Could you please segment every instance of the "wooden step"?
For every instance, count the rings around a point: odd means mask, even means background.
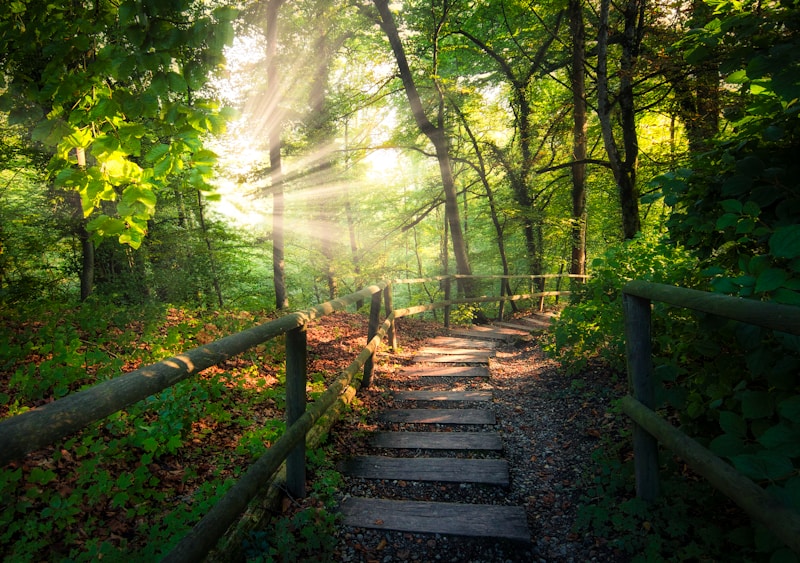
[[[496,424],[496,418],[493,411],[484,409],[391,409],[378,414],[378,419],[384,422],[407,423],[440,424]]]
[[[508,461],[500,459],[469,459],[447,458],[400,458],[381,456],[357,456],[346,460],[340,464],[339,471],[350,476],[371,479],[379,479],[436,482],[473,483],[505,486],[509,485]]]
[[[483,327],[473,327],[469,329],[450,329],[450,334],[476,339],[487,340],[506,341],[510,341],[522,334],[517,331],[511,331],[510,329]]]
[[[499,327],[506,328],[518,331],[523,334],[530,335],[532,328],[523,324],[511,322],[494,322],[493,325]]]
[[[482,364],[487,365],[490,357],[493,353],[486,351],[482,352],[464,353],[438,355],[421,353],[418,354],[411,360],[416,363],[461,363]]]
[[[533,329],[547,329],[551,324],[551,320],[547,317],[528,317],[524,318],[516,319],[515,322],[520,323],[524,325]]]
[[[401,371],[401,375],[409,377],[467,377],[471,378],[476,377],[490,377],[490,372],[486,366],[447,366],[443,367],[427,368],[415,367]]]
[[[418,354],[429,355],[449,355],[472,354],[477,354],[489,356],[493,356],[495,352],[491,349],[482,348],[477,348],[462,346],[427,346],[418,351]]]
[[[433,533],[461,536],[494,538],[529,543],[530,537],[524,508],[516,506],[477,505],[450,503],[405,501],[351,497],[342,504],[341,509],[345,524],[354,527],[379,529],[415,533]]]
[[[483,432],[377,432],[371,437],[370,444],[374,447],[381,448],[420,449],[436,449],[501,451],[503,446],[501,437],[497,433]]]
[[[492,400],[492,391],[486,391],[471,390],[463,391],[438,391],[417,390],[413,391],[395,391],[391,394],[396,401],[439,401],[443,402],[450,401],[458,402],[462,401],[475,402],[483,402]]]
[[[467,338],[459,338],[443,336],[439,336],[429,341],[432,346],[449,347],[461,347],[485,349],[496,349],[497,343],[491,340],[478,340]]]

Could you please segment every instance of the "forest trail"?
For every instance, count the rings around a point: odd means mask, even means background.
[[[354,529],[370,529],[419,534],[456,536],[508,541],[527,546],[531,540],[525,508],[507,502],[503,496],[510,484],[509,465],[503,455],[503,441],[493,403],[492,380],[489,364],[498,344],[530,339],[532,331],[545,329],[550,321],[545,314],[527,320],[450,330],[449,335],[431,338],[399,375],[403,385],[396,384],[389,390],[392,407],[373,414],[375,429],[368,438],[366,453],[344,459],[339,468],[348,478],[350,486],[341,505],[344,524]],[[492,503],[462,502],[465,496],[458,493],[472,487],[484,490],[494,489]],[[373,496],[375,483],[382,494]],[[452,491],[439,500],[442,491]],[[366,480],[373,485],[361,487]]]

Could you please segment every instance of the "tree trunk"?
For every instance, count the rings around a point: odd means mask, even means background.
[[[463,275],[471,275],[471,270],[460,220],[457,197],[449,152],[449,142],[444,128],[441,98],[441,92],[439,92],[440,97],[438,125],[434,125],[427,117],[403,48],[395,22],[390,10],[388,0],[373,0],[381,18],[381,26],[386,34],[394,53],[403,85],[415,120],[422,133],[426,135],[434,147],[440,171],[445,199],[445,211],[453,247],[453,253],[456,261],[457,273]],[[464,295],[473,296],[475,285],[468,280],[460,280]]]
[[[75,210],[73,215],[77,221],[76,232],[81,248],[82,259],[80,276],[80,301],[83,302],[90,296],[93,291],[95,271],[95,249],[89,233],[86,228],[86,220],[84,216],[80,193],[74,192],[74,202]],[[77,164],[81,169],[85,169],[86,165],[86,157],[84,148],[76,148]]]
[[[611,113],[612,107],[610,100],[608,75],[609,11],[610,0],[601,0],[598,31],[598,53],[597,76],[598,114],[601,125],[602,135],[609,161],[619,192],[622,215],[623,237],[630,240],[642,229],[639,214],[639,194],[636,182],[639,149],[636,129],[633,84],[633,73],[640,46],[645,4],[645,0],[629,0],[625,6],[621,64],[619,74],[620,89],[616,96],[619,106],[624,156],[620,151],[614,135]]]
[[[207,250],[212,283],[220,309],[224,308],[223,298],[218,276],[213,248],[206,226],[204,214],[204,206],[201,192],[197,189],[198,218],[202,234]]]
[[[269,100],[268,107],[272,111],[268,123],[268,134],[271,190],[273,203],[272,226],[273,281],[277,310],[283,310],[289,307],[285,276],[284,241],[284,194],[281,156],[282,138],[282,120],[279,107],[280,99],[277,60],[277,47],[278,35],[277,31],[278,11],[285,0],[268,0],[266,20],[267,63],[267,84]]]
[[[587,232],[586,187],[586,166],[584,162],[587,156],[587,124],[585,90],[585,30],[581,0],[569,0],[568,9],[572,41],[571,62],[572,66],[570,76],[573,98],[573,153],[572,176],[572,217],[570,274],[586,275],[586,236]]]

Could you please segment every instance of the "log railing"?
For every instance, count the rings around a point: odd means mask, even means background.
[[[482,303],[541,298],[547,295],[563,295],[569,292],[550,292],[457,299],[393,310],[392,286],[396,284],[458,279],[460,275],[420,280],[385,281],[301,312],[295,312],[93,386],[0,422],[0,467],[77,432],[87,426],[277,336],[285,335],[286,351],[286,431],[241,477],[163,560],[173,562],[192,562],[202,560],[254,499],[284,466],[287,492],[294,497],[304,497],[306,437],[318,421],[329,416],[342,401],[349,401],[359,388],[369,386],[372,378],[374,352],[386,336],[392,349],[396,348],[395,319],[410,315],[463,303]],[[369,326],[366,345],[355,359],[311,406],[306,408],[306,364],[307,358],[306,325],[313,320],[363,302],[370,298]],[[382,304],[385,310],[385,319],[380,321]],[[499,278],[503,276],[482,276],[486,278]]]
[[[632,281],[623,288],[623,300],[625,315],[626,349],[629,380],[633,395],[624,397],[621,403],[623,410],[634,422],[633,440],[637,496],[647,501],[653,501],[659,494],[658,465],[658,446],[659,442],[681,458],[712,485],[734,501],[753,519],[763,524],[796,553],[800,554],[800,513],[788,507],[748,478],[698,443],[684,434],[655,413],[655,394],[652,375],[651,330],[651,302],[656,301],[728,318],[778,331],[800,335],[800,308],[791,306],[750,300],[659,284]]]

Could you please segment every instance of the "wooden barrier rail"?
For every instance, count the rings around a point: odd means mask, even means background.
[[[800,513],[788,507],[714,454],[672,426],[656,414],[652,373],[651,326],[651,302],[656,301],[724,317],[778,331],[800,335],[800,308],[781,304],[761,302],[660,284],[632,281],[623,288],[623,303],[625,314],[626,350],[629,380],[633,395],[624,397],[621,403],[623,410],[634,422],[633,440],[637,496],[647,501],[653,501],[659,494],[658,465],[658,446],[659,442],[675,453],[716,488],[734,501],[753,519],[763,524],[796,553],[800,554]]]
[[[369,386],[372,378],[374,352],[385,337],[393,350],[396,346],[395,318],[463,303],[502,302],[569,293],[565,292],[542,292],[529,294],[457,299],[393,310],[392,284],[420,282],[427,279],[378,283],[346,296],[322,304],[305,311],[290,314],[106,381],[0,422],[0,467],[57,441],[132,404],[144,399],[245,351],[280,335],[286,336],[286,405],[287,427],[284,433],[244,474],[163,560],[171,563],[200,561],[206,556],[264,486],[271,481],[285,461],[287,490],[292,496],[301,497],[305,494],[305,455],[307,434],[344,396],[352,398],[358,388]],[[306,368],[307,356],[306,325],[311,321],[367,300],[371,302],[366,346],[356,358],[312,405],[306,410]],[[380,320],[381,304],[386,310],[385,320]],[[464,276],[443,276],[442,279],[455,279]],[[498,278],[507,276],[481,276]]]

